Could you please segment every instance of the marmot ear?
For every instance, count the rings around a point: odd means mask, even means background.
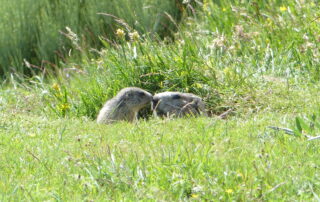
[[[182,97],[179,95],[173,95],[172,99],[180,99]]]

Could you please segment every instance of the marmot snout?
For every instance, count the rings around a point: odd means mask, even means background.
[[[205,109],[205,105],[201,98],[195,95],[190,93],[170,92],[164,92],[154,95],[153,98],[152,103],[152,107],[154,115],[159,116],[174,116],[181,117],[187,115],[192,115],[196,116],[201,114],[206,115]]]
[[[113,98],[106,102],[102,109],[101,109],[97,118],[97,123],[112,123],[116,121],[124,120],[132,122],[137,119],[137,115],[140,109],[141,109],[148,105],[152,100],[152,95],[148,92],[142,89],[135,87],[129,87],[123,89]]]

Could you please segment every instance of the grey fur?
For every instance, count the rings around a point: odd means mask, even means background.
[[[152,107],[154,115],[159,116],[170,116],[182,117],[187,115],[191,115],[195,116],[200,115],[206,115],[205,106],[205,105],[201,98],[195,95],[190,93],[170,92],[162,92],[164,93],[160,93],[153,96]]]
[[[131,122],[137,119],[137,115],[140,109],[148,105],[152,100],[152,95],[148,92],[142,89],[135,87],[129,87],[123,89],[113,98],[106,102],[102,109],[101,109],[97,118],[97,123],[114,123],[112,122],[123,120]]]

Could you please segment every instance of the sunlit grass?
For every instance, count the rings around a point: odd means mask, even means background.
[[[0,89],[0,186],[1,200],[30,200],[39,201],[48,200],[79,201],[121,200],[130,201],[144,200],[169,201],[185,200],[214,201],[302,201],[318,200],[320,192],[318,169],[319,140],[308,141],[308,136],[320,135],[319,114],[319,23],[319,6],[317,1],[272,1],[256,3],[225,1],[204,1],[202,11],[192,18],[186,18],[176,34],[174,41],[166,39],[162,41],[120,26],[113,32],[117,35],[113,44],[103,40],[104,48],[96,52],[97,59],[93,59],[90,54],[77,58],[69,58],[63,69],[45,78],[41,75],[25,80],[25,83],[17,82],[14,77],[10,77],[10,85],[2,85]],[[204,98],[210,117],[176,119],[159,119],[151,117],[147,120],[141,118],[137,123],[122,122],[111,125],[101,125],[94,122],[97,112],[105,101],[116,94],[121,88],[130,86],[141,87],[153,93],[165,91],[192,92]],[[294,136],[272,129],[268,126],[288,128],[294,131]],[[224,121],[216,116],[228,110],[232,111]],[[77,34],[72,40],[80,45],[83,39]]]
[[[137,200],[147,199],[172,200],[197,198],[203,200],[217,199],[222,200],[248,200],[261,199],[268,200],[295,199],[308,200],[314,197],[313,193],[319,193],[317,181],[318,142],[308,142],[303,139],[290,136],[267,128],[270,125],[288,124],[288,120],[293,116],[280,113],[270,113],[255,115],[245,118],[231,118],[226,121],[208,118],[169,120],[157,120],[141,121],[137,124],[122,123],[111,125],[99,125],[93,122],[79,119],[49,119],[20,113],[18,116],[13,114],[1,115],[0,130],[2,138],[0,184],[3,200],[20,200],[24,198],[31,200],[45,200],[57,198],[64,200],[99,200],[103,199],[114,200],[126,199]]]
[[[125,27],[117,29],[118,44],[111,44],[105,41],[105,48],[99,52],[99,57],[96,61],[85,58],[79,63],[67,64],[61,75],[61,83],[67,93],[70,110],[62,115],[70,114],[78,116],[88,116],[94,119],[103,102],[114,95],[119,89],[130,86],[137,86],[145,89],[153,93],[164,91],[175,91],[190,92],[200,95],[206,102],[210,114],[218,114],[232,108],[236,111],[239,103],[251,102],[256,105],[260,105],[256,87],[264,85],[262,80],[281,83],[289,88],[297,82],[303,81],[318,82],[319,57],[318,36],[320,32],[316,14],[317,9],[312,2],[307,4],[287,3],[288,10],[282,10],[276,9],[284,5],[273,2],[254,5],[256,9],[244,4],[237,3],[220,6],[210,1],[205,1],[203,7],[203,13],[199,13],[197,18],[187,18],[185,23],[175,35],[175,42],[156,40],[147,36],[125,41],[125,36],[134,36],[134,31],[127,31]],[[48,97],[49,103],[54,103],[51,93]],[[72,77],[71,81],[65,82],[65,77]],[[59,99],[53,99],[59,102],[55,105],[64,104]],[[73,71],[65,71],[73,67]],[[309,19],[306,23],[303,18]],[[85,81],[86,85],[82,85]]]

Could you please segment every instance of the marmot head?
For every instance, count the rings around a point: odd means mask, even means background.
[[[152,100],[152,95],[148,92],[142,89],[135,87],[129,87],[123,89],[119,92],[117,97],[122,100],[125,105],[134,110],[137,111],[149,104]]]
[[[160,116],[174,115],[175,116],[183,116],[189,114],[193,115],[197,115],[203,113],[205,113],[205,106],[200,97],[190,93],[170,92],[166,92],[157,94],[153,97],[152,104],[152,108],[153,110],[155,115]]]

